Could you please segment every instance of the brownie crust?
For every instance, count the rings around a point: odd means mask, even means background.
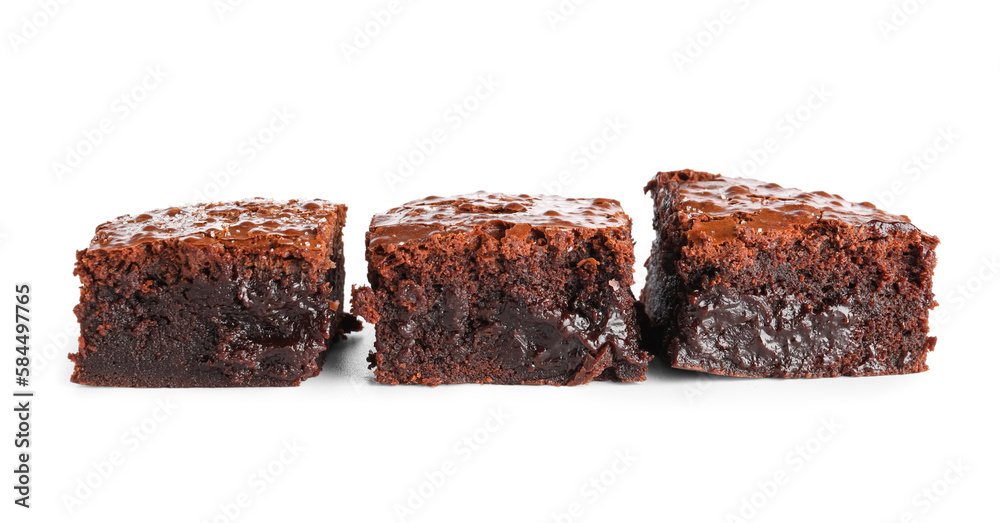
[[[643,381],[650,356],[639,349],[639,334],[632,292],[634,258],[630,220],[613,199],[569,199],[554,197],[480,193],[450,198],[432,197],[412,202],[374,217],[366,238],[370,286],[353,290],[353,311],[375,325],[377,342],[369,360],[379,382],[393,384],[486,383],[576,385],[594,380]]]
[[[686,170],[660,173],[644,188],[654,199],[654,227],[657,234],[647,266],[647,281],[640,298],[649,321],[650,350],[667,358],[674,367],[732,376],[789,378],[912,373],[927,370],[926,357],[937,341],[928,335],[928,312],[935,304],[931,285],[938,239],[917,229],[906,217],[885,213],[869,203],[854,203],[824,192],[805,192],[751,179],[731,179],[708,173]]]
[[[89,247],[78,252],[75,274],[82,278],[81,299],[75,310],[81,326],[80,351],[69,356],[76,364],[71,380],[79,384],[136,387],[292,386],[319,373],[327,348],[349,331],[361,328],[356,319],[344,313],[344,265],[342,231],[347,207],[319,200],[274,201],[259,198],[245,201],[169,208],[133,216],[123,216],[99,226]]]

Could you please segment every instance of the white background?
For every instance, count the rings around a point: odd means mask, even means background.
[[[966,521],[990,519],[998,485],[996,297],[996,155],[1000,59],[996,1],[930,1],[891,17],[904,0],[651,2],[592,0],[552,25],[552,2],[406,1],[368,43],[356,36],[388,2],[246,2],[221,15],[212,0],[164,2],[72,1],[44,15],[43,2],[16,0],[0,6],[0,172],[3,178],[0,207],[1,300],[13,308],[15,281],[32,284],[33,327],[32,510],[12,505],[14,415],[5,402],[0,443],[4,521],[398,521],[398,508],[418,504],[410,490],[430,495],[405,521],[568,521],[571,505],[580,505],[571,521],[731,521],[741,513],[754,521],[906,521]],[[757,178],[879,203],[941,238],[936,276],[938,345],[926,374],[895,377],[783,381],[712,378],[669,370],[657,360],[643,384],[594,384],[572,388],[482,386],[394,387],[375,385],[363,359],[374,343],[371,326],[338,349],[321,375],[294,389],[137,390],[84,387],[69,383],[78,330],[71,311],[79,296],[73,253],[88,244],[96,225],[119,215],[192,202],[200,192],[216,199],[314,197],[348,203],[347,282],[364,284],[363,233],[372,214],[414,198],[482,190],[616,197],[633,217],[640,265],[650,250],[652,208],[641,187],[659,170],[689,168]],[[411,175],[390,187],[385,175],[437,128],[445,138]],[[0,367],[0,391],[13,391],[13,318],[8,317]],[[294,114],[278,133],[267,130],[275,110]],[[279,467],[284,441],[306,449]],[[86,154],[68,172],[53,165],[69,161],[67,147]],[[423,485],[443,467],[452,472],[438,488]],[[122,457],[105,479],[97,475],[113,452]],[[249,156],[246,141],[253,135],[270,142]],[[234,517],[230,506],[242,491],[250,502]],[[97,146],[79,144],[106,120]],[[257,470],[281,471],[261,490]],[[463,103],[476,110],[457,120],[452,106]],[[165,418],[157,409],[158,400],[176,406]],[[488,422],[491,410],[502,410],[503,424]],[[235,161],[237,175],[215,175]],[[144,440],[125,435],[137,426]],[[475,451],[462,440],[479,438]],[[151,68],[166,78],[145,78]]]

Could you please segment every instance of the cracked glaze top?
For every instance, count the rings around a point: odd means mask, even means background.
[[[98,226],[89,249],[110,249],[166,240],[178,240],[194,245],[228,244],[255,245],[265,248],[275,245],[307,247],[316,241],[320,225],[329,222],[342,221],[344,210],[343,206],[320,200],[296,200],[284,201],[256,198],[243,201],[194,205],[161,209],[133,216],[126,215]]]
[[[567,198],[551,195],[511,195],[481,191],[465,195],[449,197],[433,196],[410,202],[373,217],[368,235],[370,245],[401,244],[410,241],[424,239],[434,236],[466,232],[496,223],[511,225],[526,225],[537,228],[578,228],[599,229],[630,226],[630,220],[616,200],[601,198]]]
[[[719,175],[689,170],[659,173],[646,187],[646,192],[664,190],[671,182],[677,185],[674,201],[676,211],[693,220],[692,232],[701,232],[718,241],[736,238],[739,228],[758,233],[782,230],[824,222],[839,222],[856,227],[879,223],[904,228],[915,228],[906,216],[892,214],[879,210],[871,202],[852,203],[837,195],[820,191],[808,192],[748,178],[726,178]]]

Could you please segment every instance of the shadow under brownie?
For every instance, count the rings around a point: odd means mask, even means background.
[[[631,222],[616,201],[605,199],[570,199],[553,196],[515,196],[482,192],[449,198],[432,197],[412,202],[374,217],[366,237],[370,287],[354,289],[352,311],[375,325],[377,342],[369,360],[379,382],[393,384],[486,383],[576,385],[594,380],[643,381],[650,356],[640,350],[634,297],[630,289],[634,261]]]
[[[855,204],[823,192],[805,192],[751,179],[731,179],[708,173],[686,170],[660,173],[645,187],[655,201],[654,222],[656,233],[641,300],[651,325],[646,337],[650,351],[666,357],[673,367],[733,376],[782,378],[896,374],[926,371],[926,356],[935,346],[936,338],[928,336],[928,311],[935,305],[932,278],[938,239],[919,230],[905,217],[882,212],[869,203]]]
[[[80,350],[69,356],[76,364],[71,380],[79,384],[134,387],[292,386],[319,373],[327,347],[361,326],[354,317],[344,313],[344,264],[342,234],[347,206],[319,200],[278,201],[254,198],[246,201],[170,208],[117,219],[99,226],[89,248],[78,252],[75,273],[82,279],[81,300],[75,311],[81,326]]]

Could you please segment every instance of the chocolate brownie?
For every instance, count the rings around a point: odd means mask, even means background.
[[[170,208],[117,219],[99,226],[89,248],[78,252],[75,274],[82,280],[81,300],[75,311],[81,326],[80,351],[69,356],[76,364],[71,380],[79,384],[136,387],[291,386],[319,373],[328,346],[361,326],[354,317],[343,313],[344,267],[342,233],[347,207],[320,200],[254,200]]]
[[[855,204],[824,192],[805,192],[751,179],[731,179],[712,174],[687,170],[660,173],[644,188],[655,200],[654,226],[657,234],[647,265],[648,277],[640,297],[652,327],[648,338],[653,352],[664,355],[674,367],[732,376],[785,378],[897,374],[926,371],[926,357],[937,341],[928,335],[928,312],[935,304],[931,283],[938,239],[921,231],[904,216],[888,214],[867,203]]]
[[[649,356],[640,349],[634,297],[632,293],[634,255],[630,220],[615,200],[478,193],[448,198],[432,197],[411,202],[374,217],[366,237],[370,286],[353,290],[353,311],[375,325],[377,342],[369,360],[379,382],[393,384],[485,383],[575,385],[597,380],[644,381]]]

